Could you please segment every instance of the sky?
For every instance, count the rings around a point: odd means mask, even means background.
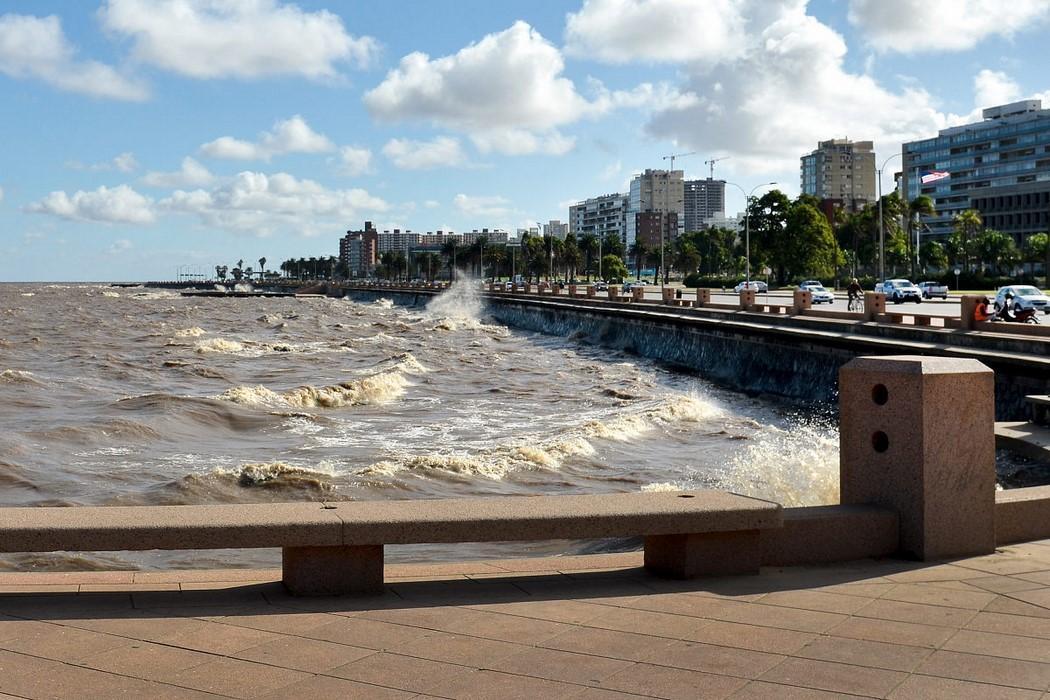
[[[499,0],[421,0],[384,2],[244,0],[0,0],[0,281],[126,281],[172,279],[178,274],[266,258],[271,269],[287,258],[335,255],[339,236],[372,220],[379,229],[516,229],[567,217],[570,202],[627,189],[631,176],[647,168],[666,168],[668,154],[693,152],[674,163],[689,178],[707,176],[713,158],[716,178],[726,179],[729,214],[743,209],[743,191],[771,181],[793,197],[799,191],[799,157],[831,137],[874,141],[880,165],[908,140],[935,136],[938,129],[980,119],[980,108],[1026,98],[1050,98],[1050,0]],[[891,188],[895,159],[887,164],[883,189]]]

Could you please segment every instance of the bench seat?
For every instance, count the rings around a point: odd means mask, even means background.
[[[1047,415],[1050,408],[1050,395],[1025,395],[1025,401],[1032,406],[1033,412],[1033,422],[1037,424],[1044,425],[1048,424]]]
[[[283,580],[291,592],[304,595],[328,595],[382,590],[384,544],[408,544],[592,538],[645,536],[645,566],[656,573],[682,578],[716,574],[757,573],[760,559],[759,531],[782,526],[782,510],[778,504],[719,491],[674,492],[420,500],[178,506],[0,508],[0,552],[164,550],[281,547],[283,551]]]

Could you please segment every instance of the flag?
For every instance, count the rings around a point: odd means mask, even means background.
[[[921,182],[923,185],[932,183],[950,177],[950,173],[947,171],[925,171],[921,177]]]

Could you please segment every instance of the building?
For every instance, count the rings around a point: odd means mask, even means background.
[[[392,231],[384,231],[378,234],[378,252],[380,256],[384,253],[391,251],[396,252],[406,252],[418,245],[421,234],[407,230],[402,232],[399,228]]]
[[[675,214],[677,226],[672,239],[684,230],[684,173],[680,170],[671,171],[646,169],[643,173],[637,175],[632,179],[630,188],[626,232],[624,243],[629,248],[635,243],[638,234],[639,214],[651,212]]]
[[[579,238],[588,234],[598,235],[603,238],[612,234],[624,241],[626,233],[626,226],[629,198],[627,194],[614,193],[591,198],[569,207],[568,230]]]
[[[659,250],[662,242],[673,240],[678,234],[678,218],[676,213],[670,212],[647,211],[636,213],[636,240],[644,244],[648,250]]]
[[[923,219],[928,234],[939,236],[951,233],[953,217],[967,209],[975,209],[981,213],[985,226],[1012,234],[1020,245],[1029,234],[1050,230],[1050,109],[1043,109],[1040,99],[1024,101],[983,109],[981,122],[941,130],[936,137],[903,144],[904,195],[909,200],[922,193],[932,197],[937,214]],[[926,185],[922,183],[923,175],[928,176]]]
[[[834,139],[818,143],[818,149],[801,157],[801,192],[821,199],[823,209],[827,214],[839,206],[849,211],[858,211],[877,200],[877,192],[875,155],[872,141],[853,142],[848,139]]]
[[[683,226],[685,231],[697,231],[702,229],[707,221],[717,216],[724,216],[725,210],[725,180],[706,179],[688,180],[684,182],[684,222]]]
[[[340,239],[339,258],[346,270],[349,277],[370,277],[377,262],[379,254],[378,247],[378,234],[371,221],[365,221],[365,229],[358,231],[347,231],[346,235]]]
[[[550,236],[564,240],[569,232],[569,225],[558,220],[550,220],[548,223],[543,225],[543,236]]]
[[[742,221],[745,219],[745,213],[741,212],[732,217],[726,216],[723,212],[718,212],[715,216],[710,217],[703,222],[705,228],[720,228],[738,231],[743,229]]]

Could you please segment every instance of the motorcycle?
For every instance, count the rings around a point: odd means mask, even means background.
[[[1008,313],[1006,306],[996,311],[995,319],[1000,321],[1016,323],[1040,324],[1037,310],[1033,308],[1017,308],[1012,314]]]

